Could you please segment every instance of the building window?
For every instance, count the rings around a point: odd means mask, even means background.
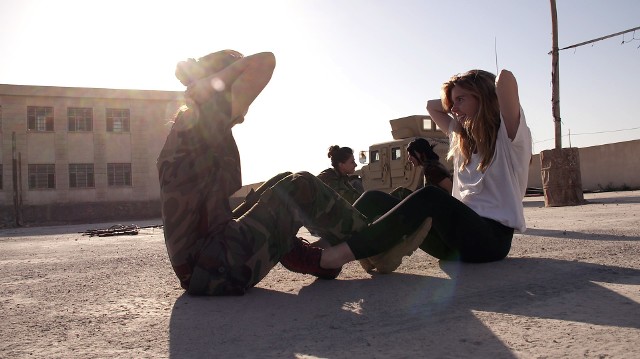
[[[107,166],[108,186],[131,186],[131,163],[108,163]]]
[[[55,164],[28,164],[28,169],[29,189],[55,189]]]
[[[130,132],[130,114],[129,109],[107,109],[106,112],[107,132]]]
[[[70,188],[95,188],[94,177],[94,164],[69,164],[69,184]]]
[[[93,115],[92,108],[73,108],[69,107],[68,110],[68,132],[91,132],[93,128]]]
[[[54,126],[53,107],[44,107],[28,106],[27,114],[28,126],[28,130],[33,131],[44,132],[49,131],[53,131]]]

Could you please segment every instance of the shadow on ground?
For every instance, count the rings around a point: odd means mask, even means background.
[[[585,199],[585,203],[578,206],[586,206],[596,204],[633,204],[640,203],[640,196],[619,196],[611,195],[614,197],[597,197],[591,196],[587,199]],[[544,197],[534,197],[537,199],[528,198],[523,201],[523,206],[526,208],[541,208],[545,207],[545,202]]]
[[[475,311],[639,329],[640,325],[640,305],[602,286],[596,282],[640,285],[640,271],[633,269],[540,258],[510,258],[489,264],[464,264],[453,262],[441,262],[441,268],[450,278],[443,278],[397,273],[375,276],[369,279],[324,281],[318,280],[303,288],[297,295],[255,287],[244,297],[226,297],[210,298],[182,296],[175,302],[170,321],[170,357],[175,358],[220,357],[256,357],[292,358],[307,355],[332,358],[411,357],[468,357],[516,357],[495,333],[476,316]]]
[[[527,228],[525,235],[530,236],[561,238],[579,240],[606,241],[636,241],[640,240],[640,237],[623,235],[605,234],[595,234],[591,232],[582,232],[552,229],[532,228]]]

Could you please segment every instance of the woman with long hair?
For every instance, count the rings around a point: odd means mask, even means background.
[[[483,70],[471,70],[465,73],[453,76],[441,87],[441,98],[428,101],[426,108],[433,121],[450,137],[450,148],[447,157],[453,160],[453,182],[451,195],[434,186],[428,186],[414,192],[399,204],[397,200],[374,191],[364,193],[354,206],[369,218],[382,211],[393,208],[393,213],[417,221],[432,217],[432,228],[420,246],[425,252],[439,259],[473,262],[488,262],[504,259],[510,251],[514,230],[522,232],[526,229],[522,202],[526,189],[531,152],[532,139],[519,98],[517,82],[511,71],[502,70],[499,76]],[[371,266],[377,267],[376,257],[372,257]]]

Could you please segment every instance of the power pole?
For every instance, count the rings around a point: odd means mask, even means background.
[[[572,148],[569,141],[569,148],[562,148],[561,120],[559,101],[559,50],[574,48],[640,29],[637,27],[559,49],[558,44],[558,30],[556,0],[550,0],[552,21],[552,51],[548,54],[552,54],[552,111],[555,127],[555,149],[542,151],[540,156],[543,187],[546,207],[557,206],[578,205],[586,203],[583,196],[581,177],[579,152],[577,148]]]
[[[558,28],[557,19],[556,0],[550,0],[551,4],[552,30],[552,111],[555,127],[555,149],[562,149],[561,119],[560,115],[559,94],[559,60],[558,37]]]
[[[546,207],[557,206],[577,205],[585,203],[583,195],[581,179],[579,153],[577,148],[562,148],[561,122],[559,100],[559,57],[556,0],[550,0],[552,21],[552,111],[555,127],[555,149],[542,151],[540,155],[542,181]]]

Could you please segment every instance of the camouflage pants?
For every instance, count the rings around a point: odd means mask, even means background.
[[[279,175],[268,181],[257,193],[253,193],[245,201],[243,209],[232,214],[226,203],[203,196],[202,187],[217,188],[216,176],[208,176],[198,163],[208,163],[208,161],[192,161],[197,165],[190,167],[184,164],[188,157],[216,158],[216,153],[209,153],[200,146],[189,149],[178,149],[184,141],[167,141],[159,159],[163,214],[165,226],[165,241],[173,268],[185,289],[192,295],[243,295],[247,289],[256,285],[279,261],[282,256],[290,250],[294,238],[302,225],[318,228],[337,241],[344,241],[354,233],[367,226],[366,218],[315,176],[306,172]],[[181,205],[191,203],[196,204],[204,201],[209,213],[228,212],[229,219],[223,227],[212,231],[205,236],[198,233],[200,215],[189,213],[197,205]],[[180,225],[168,235],[167,224],[176,222]],[[213,181],[209,183],[194,185],[194,181]],[[183,156],[174,156],[178,151]]]

